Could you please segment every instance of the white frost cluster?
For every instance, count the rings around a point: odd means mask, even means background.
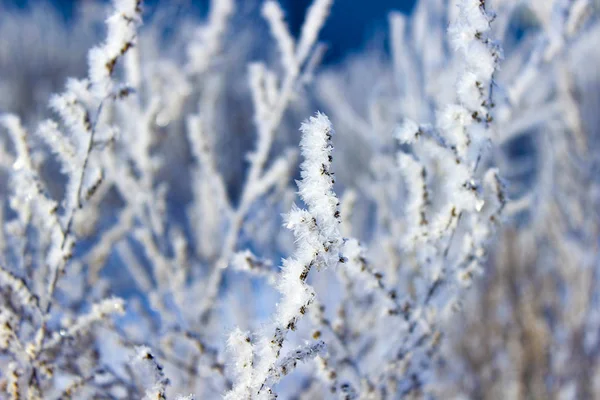
[[[451,42],[461,58],[464,65],[464,70],[458,78],[456,85],[457,99],[459,103],[448,106],[439,113],[439,127],[449,141],[455,146],[458,155],[472,166],[476,163],[476,158],[480,156],[481,144],[486,140],[488,135],[484,129],[478,129],[477,125],[487,127],[493,118],[489,110],[493,107],[491,97],[494,83],[493,79],[498,63],[502,56],[500,46],[489,37],[493,15],[486,10],[485,1],[475,0],[460,0],[457,5],[459,10],[449,29]]]
[[[229,335],[227,343],[228,351],[233,355],[233,372],[236,377],[233,390],[227,393],[224,398],[227,400],[245,399],[251,397],[250,389],[251,385],[253,367],[254,351],[251,339],[250,332],[245,332],[237,328]]]
[[[95,95],[100,98],[104,98],[114,92],[114,84],[111,77],[115,69],[115,65],[118,59],[122,56],[131,48],[136,45],[136,31],[137,27],[141,22],[141,0],[113,0],[114,12],[106,21],[107,29],[107,35],[106,40],[103,44],[91,49],[88,56],[89,60],[89,76]]]

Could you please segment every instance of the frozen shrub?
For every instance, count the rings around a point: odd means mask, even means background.
[[[352,399],[549,396],[593,398],[599,391],[591,382],[598,373],[596,287],[598,265],[596,119],[597,94],[583,88],[599,81],[582,60],[597,66],[597,3],[589,1],[420,0],[412,16],[390,13],[390,57],[366,51],[334,67],[318,67],[325,47],[317,42],[333,0],[313,0],[297,38],[288,29],[285,12],[277,1],[266,0],[255,13],[260,21],[247,28],[242,1],[213,0],[202,22],[181,18],[179,30],[166,39],[160,10],[143,25],[144,7],[140,0],[113,0],[108,14],[104,39],[89,51],[87,77],[67,79],[64,91],[49,98],[52,118],[40,120],[40,104],[10,104],[10,92],[20,90],[9,73],[0,75],[8,110],[0,116],[0,221],[0,389],[10,399],[115,398],[179,399],[336,398]],[[528,34],[511,39],[516,22]],[[578,367],[564,368],[570,356]]]

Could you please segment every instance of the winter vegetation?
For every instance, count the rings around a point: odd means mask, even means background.
[[[284,7],[277,1],[211,0],[202,19],[192,18],[174,2],[163,2],[150,13],[141,0],[114,0],[110,3],[82,2],[67,27],[50,6],[41,4],[19,11],[0,8],[0,294],[0,398],[15,399],[467,399],[600,399],[600,113],[600,3],[595,0],[418,0],[409,16],[390,9],[385,45],[372,45],[334,64],[321,64],[328,47],[318,40],[335,0],[312,0],[298,34],[291,32]]]

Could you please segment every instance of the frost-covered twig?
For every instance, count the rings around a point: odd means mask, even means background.
[[[117,298],[110,298],[93,305],[89,313],[82,316],[69,325],[54,334],[52,338],[47,341],[44,345],[43,351],[47,351],[56,347],[64,340],[75,337],[84,333],[89,332],[93,325],[105,319],[113,314],[120,315],[124,314],[124,300]]]
[[[210,10],[207,23],[196,31],[196,39],[187,47],[187,53],[189,60],[186,69],[189,74],[198,75],[204,73],[213,62],[213,58],[216,57],[221,49],[227,25],[236,9],[234,0],[211,0],[210,5]]]
[[[277,274],[273,269],[272,261],[261,259],[248,250],[237,252],[232,258],[231,266],[236,270],[246,272],[253,275],[262,276],[266,277],[270,284],[274,284],[277,279]]]
[[[132,360],[132,363],[141,367],[144,372],[148,371],[152,375],[148,377],[152,383],[152,387],[146,389],[144,400],[166,400],[166,389],[169,384],[169,380],[165,375],[162,365],[158,363],[155,357],[149,348],[141,346],[136,350],[136,354]]]
[[[306,282],[311,269],[318,268],[335,267],[342,259],[339,252],[342,240],[339,228],[340,217],[338,209],[338,200],[332,190],[334,181],[333,174],[330,170],[331,162],[331,136],[333,132],[331,124],[326,116],[320,113],[303,124],[301,128],[303,135],[301,142],[302,153],[304,160],[301,166],[301,180],[297,182],[301,196],[309,210],[294,208],[287,217],[287,227],[293,231],[296,239],[296,250],[293,258],[285,259],[278,284],[278,288],[283,297],[277,308],[274,320],[273,332],[270,336],[264,337],[257,343],[259,359],[254,368],[251,380],[240,384],[247,389],[234,388],[234,393],[241,393],[249,389],[261,396],[274,391],[269,387],[281,377],[277,367],[281,361],[280,352],[288,332],[295,329],[301,317],[306,314],[315,295],[313,290]]]

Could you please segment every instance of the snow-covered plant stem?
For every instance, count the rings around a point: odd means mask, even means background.
[[[296,241],[296,249],[293,256],[283,261],[282,269],[277,286],[282,296],[277,308],[270,334],[261,338],[257,345],[258,362],[253,367],[251,378],[238,383],[228,395],[230,399],[243,399],[243,392],[251,397],[269,398],[274,395],[272,386],[299,361],[315,356],[324,349],[324,344],[316,344],[295,352],[294,362],[290,365],[289,355],[282,358],[280,353],[288,332],[296,329],[298,322],[308,311],[315,296],[314,289],[306,282],[311,270],[332,267],[345,260],[340,256],[340,248],[341,244],[339,202],[333,191],[334,178],[331,170],[331,139],[333,131],[330,121],[324,114],[319,113],[300,126],[303,134],[300,145],[304,160],[301,166],[301,180],[297,182],[300,195],[308,209],[293,208],[287,217],[286,226],[293,231]]]

